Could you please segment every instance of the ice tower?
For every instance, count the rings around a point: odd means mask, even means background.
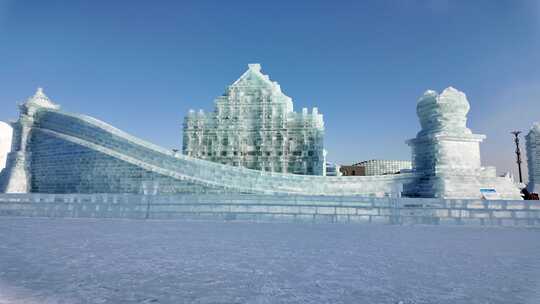
[[[452,198],[480,198],[486,194],[502,198],[515,199],[521,199],[519,190],[508,177],[496,177],[495,167],[481,167],[480,143],[485,139],[484,135],[474,134],[467,127],[467,116],[470,106],[465,94],[449,86],[440,94],[431,90],[426,91],[417,103],[417,113],[420,122],[421,128],[416,137],[407,142],[412,149],[413,168],[417,175],[417,181],[405,189],[405,194],[410,196]]]
[[[282,92],[279,84],[262,73],[260,64],[249,64],[247,71],[228,88],[226,92],[215,100],[215,109],[213,113],[196,112],[191,110],[185,119],[183,129],[183,151],[185,155],[220,163],[265,171],[291,173],[310,175],[324,175],[325,167],[325,158],[323,141],[324,129],[323,117],[316,108],[309,112],[305,107],[301,113],[294,112],[292,99]]]
[[[535,123],[526,137],[526,141],[527,159],[529,179],[528,188],[529,192],[540,193],[540,123]]]
[[[13,130],[11,152],[7,155],[6,167],[0,176],[0,192],[9,193],[25,193],[30,192],[31,186],[30,166],[31,160],[30,142],[32,129],[34,126],[36,113],[41,109],[45,108],[50,109],[58,109],[59,106],[51,102],[48,97],[44,94],[42,88],[38,88],[36,93],[24,103],[19,105],[20,115],[18,120],[12,124]]]

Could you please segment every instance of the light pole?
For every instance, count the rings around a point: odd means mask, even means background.
[[[519,144],[519,134],[522,132],[520,131],[512,131],[511,134],[513,134],[515,138],[514,141],[516,145],[516,151],[517,162],[519,174],[519,179],[520,183],[523,183],[521,167],[521,162],[522,162],[521,158],[521,154]]]

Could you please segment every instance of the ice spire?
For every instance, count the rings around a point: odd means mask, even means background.
[[[55,104],[47,97],[43,91],[43,88],[39,87],[38,87],[36,93],[31,97],[27,100],[26,104],[40,107],[56,109],[60,107],[59,106]]]
[[[248,68],[251,70],[259,72],[261,71],[261,65],[258,63],[250,63],[252,64],[248,64]]]

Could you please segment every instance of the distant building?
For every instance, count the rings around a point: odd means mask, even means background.
[[[265,171],[291,173],[309,175],[324,175],[325,167],[325,158],[323,141],[324,129],[323,117],[315,107],[310,113],[305,107],[301,113],[294,113],[292,99],[282,92],[279,84],[270,80],[268,76],[261,73],[260,64],[250,64],[248,70],[228,88],[226,92],[215,100],[215,109],[213,113],[196,112],[191,110],[185,118],[183,132],[183,153],[188,156],[230,165]]]
[[[340,170],[343,176],[368,176],[379,175],[394,174],[399,173],[403,170],[411,170],[412,166],[411,161],[391,160],[368,160],[348,166],[341,166]]]
[[[341,173],[342,176],[365,176],[365,167],[361,167],[353,164],[354,165],[341,165],[339,169]]]
[[[529,177],[529,181],[528,188],[529,192],[533,192],[538,193],[540,192],[540,123],[535,123],[528,134],[526,136],[527,163],[528,167]]]
[[[341,176],[340,167],[339,165],[333,163],[327,162],[326,165],[326,176]]]

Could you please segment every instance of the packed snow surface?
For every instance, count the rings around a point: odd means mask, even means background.
[[[540,229],[431,226],[409,226],[225,222],[116,220],[108,219],[64,219],[12,218],[0,217],[0,303],[286,303],[468,303],[540,303]]]

